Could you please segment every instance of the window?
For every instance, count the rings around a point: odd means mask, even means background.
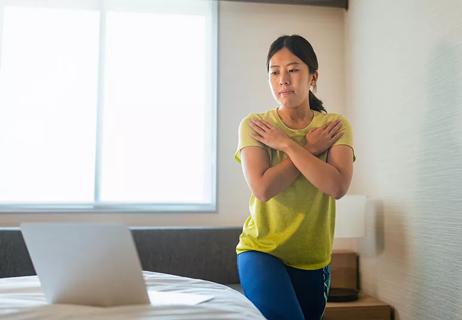
[[[215,211],[216,190],[216,3],[211,1],[118,1],[1,1],[0,14],[0,150],[0,211]]]

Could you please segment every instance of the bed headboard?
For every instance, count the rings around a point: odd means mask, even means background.
[[[134,239],[140,258],[143,270],[160,272],[203,279],[225,284],[239,283],[237,272],[235,248],[242,229],[237,227],[225,228],[197,228],[193,227],[179,228],[148,227],[146,228],[131,228]],[[18,228],[0,228],[0,278],[17,276],[34,275],[35,271],[32,264],[21,233]]]
[[[131,228],[132,232],[143,270],[167,273],[212,281],[224,284],[234,284],[239,283],[235,250],[241,231],[240,227],[221,228],[215,227],[202,228],[198,227],[146,227],[144,228]],[[19,228],[0,228],[0,278],[17,276],[34,275],[35,272]],[[340,252],[334,252],[332,259],[332,286],[336,287],[355,288],[359,287],[358,274],[358,256],[353,252]]]

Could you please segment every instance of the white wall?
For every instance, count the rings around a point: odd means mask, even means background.
[[[355,167],[352,192],[363,193],[381,200],[375,223],[371,223],[368,233],[377,235],[375,244],[365,243],[360,246],[361,276],[363,289],[390,303],[396,310],[396,320],[462,319],[462,94],[462,2],[457,0],[410,0],[393,2],[384,0],[350,0],[346,23],[346,92],[347,112],[355,129],[357,161]]]
[[[0,226],[14,226],[24,221],[120,221],[131,225],[214,226],[241,226],[248,213],[247,209],[249,192],[242,176],[240,166],[232,160],[237,141],[237,129],[240,119],[250,112],[266,110],[275,106],[267,83],[265,66],[267,50],[271,42],[281,35],[297,33],[307,37],[317,52],[320,65],[320,80],[318,86],[318,96],[324,101],[329,112],[342,112],[344,101],[344,19],[345,11],[341,9],[306,6],[220,2],[219,47],[219,90],[218,155],[219,159],[218,176],[218,213],[190,214],[170,213],[132,214],[0,214]]]
[[[357,158],[351,193],[363,193],[380,200],[377,215],[369,218],[366,240],[360,244],[361,277],[363,290],[377,296],[395,307],[395,319],[462,319],[462,165],[462,18],[462,2],[458,0],[409,0],[392,2],[384,0],[350,0],[349,10],[303,6],[220,2],[219,85],[219,165],[218,213],[209,214],[52,214],[0,214],[0,226],[12,226],[24,221],[42,220],[89,221],[119,221],[134,225],[179,225],[232,226],[241,225],[247,214],[248,191],[239,166],[233,161],[238,121],[249,112],[266,110],[274,105],[266,80],[265,60],[269,44],[279,35],[297,33],[307,37],[313,44],[320,62],[319,95],[332,113],[345,111],[353,125]]]

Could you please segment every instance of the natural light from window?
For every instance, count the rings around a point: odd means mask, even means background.
[[[0,147],[2,151],[0,170],[0,200],[14,202],[91,202],[93,198],[96,116],[96,96],[97,80],[95,71],[97,67],[98,49],[98,16],[95,12],[29,8],[6,7],[4,13],[1,48],[0,81]]]
[[[211,10],[184,10],[128,9],[125,1],[125,8],[93,8],[22,6],[5,6],[0,9],[0,150],[0,211],[38,205],[53,209],[68,208],[89,210],[108,207],[116,210],[118,204],[126,210],[132,204],[156,211],[155,205],[160,205],[169,212],[168,205],[174,205],[177,211],[192,210],[188,205],[202,205],[209,209],[215,207],[216,151],[214,59]]]
[[[200,202],[207,201],[208,186],[205,178],[209,170],[205,151],[207,110],[202,107],[205,103],[205,82],[206,58],[205,20],[202,16],[158,15],[150,13],[108,13],[105,74],[103,143],[101,196],[104,201],[163,202],[181,201],[186,202]],[[170,32],[164,32],[167,25]]]

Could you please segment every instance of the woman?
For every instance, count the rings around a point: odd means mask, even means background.
[[[264,113],[250,114],[241,121],[239,132],[239,145],[235,157],[241,163],[246,181],[251,191],[250,204],[250,215],[245,222],[237,249],[239,274],[244,293],[268,319],[321,319],[325,308],[330,282],[330,264],[335,220],[335,199],[341,198],[347,191],[351,181],[354,159],[351,126],[342,115],[327,113],[320,100],[316,98],[311,89],[315,89],[318,78],[318,64],[316,55],[310,43],[300,35],[278,37],[271,45],[267,59],[270,88],[279,106]]]

